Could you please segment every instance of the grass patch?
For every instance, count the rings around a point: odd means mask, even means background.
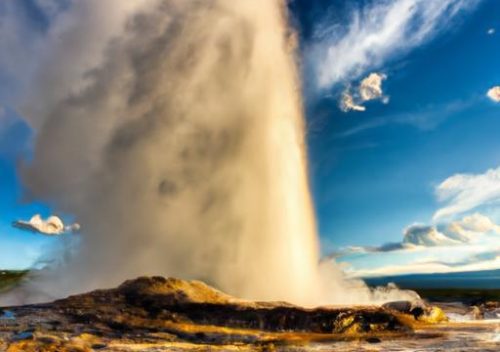
[[[0,292],[4,292],[16,285],[17,285],[28,272],[27,270],[14,271],[8,270],[0,270]]]

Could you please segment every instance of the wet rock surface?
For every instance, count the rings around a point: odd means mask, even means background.
[[[231,350],[260,350],[264,351],[283,350],[319,350],[333,343],[341,350],[347,350],[349,344],[358,346],[352,350],[363,350],[365,345],[374,350],[386,346],[390,342],[444,336],[449,333],[443,330],[438,335],[426,331],[430,323],[444,322],[444,312],[438,308],[410,302],[394,302],[383,307],[323,307],[308,309],[282,302],[255,302],[236,299],[199,282],[157,277],[144,277],[135,280],[127,281],[116,289],[100,290],[59,300],[52,303],[5,308],[0,315],[0,351],[138,351]]]
[[[399,332],[408,331],[408,327],[399,321],[397,317],[383,308],[369,307],[361,309],[337,308],[325,308],[307,309],[282,302],[251,302],[235,299],[200,282],[190,282],[174,279],[166,279],[158,277],[127,281],[116,289],[96,291],[87,294],[75,296],[46,305],[40,305],[35,308],[55,310],[66,317],[70,323],[91,326],[105,326],[114,331],[130,332],[140,329],[167,331],[169,323],[225,327],[273,332],[293,331],[326,334],[339,334],[353,329],[360,332],[381,331],[394,331]]]

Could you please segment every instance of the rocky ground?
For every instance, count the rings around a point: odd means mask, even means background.
[[[388,351],[417,350],[424,351],[453,350],[499,351],[500,341],[497,337],[500,327],[496,321],[474,320],[497,316],[498,302],[483,302],[481,306],[472,307],[449,304],[442,309],[425,305],[419,302],[394,302],[381,307],[325,307],[307,309],[282,302],[252,302],[235,299],[200,282],[154,277],[144,277],[126,282],[116,289],[95,291],[46,304],[33,305],[0,309],[0,351],[159,351],[329,351],[334,345],[335,351]],[[461,322],[449,323],[444,311]]]

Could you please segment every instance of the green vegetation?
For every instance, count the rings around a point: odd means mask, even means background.
[[[0,270],[0,292],[3,292],[14,286],[20,282],[21,280],[28,272],[27,270],[19,271]]]

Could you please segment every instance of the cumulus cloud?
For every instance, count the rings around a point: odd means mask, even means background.
[[[466,216],[459,220],[442,223],[438,225],[429,225],[416,223],[406,227],[403,231],[403,238],[401,242],[393,242],[384,244],[380,246],[353,246],[345,247],[331,256],[336,257],[341,257],[348,254],[363,253],[384,253],[388,252],[416,250],[428,247],[445,247],[465,245],[480,242],[483,236],[487,235],[491,235],[495,236],[500,235],[500,226],[495,223],[488,217],[479,213],[476,213]]]
[[[500,226],[496,224],[488,217],[479,213],[474,213],[456,221],[447,222],[433,226],[414,224],[405,229],[403,243],[426,246],[449,246],[470,243],[476,241],[480,235],[489,233],[500,234]]]
[[[500,103],[500,86],[495,86],[488,90],[487,95],[491,100],[498,103],[499,101]]]
[[[365,106],[360,105],[356,103],[355,103],[353,95],[348,91],[345,91],[342,95],[340,102],[340,109],[345,112],[352,111],[364,111],[366,110]]]
[[[415,224],[410,226],[404,230],[404,234],[403,243],[421,246],[443,246],[454,245],[460,243],[460,241],[451,238],[439,231],[436,227],[418,224]]]
[[[56,236],[71,233],[78,232],[80,229],[80,225],[76,223],[69,225],[65,226],[63,222],[59,217],[55,216],[51,216],[46,219],[42,219],[42,218],[39,214],[35,214],[29,221],[19,220],[12,223],[13,227],[23,230],[41,234],[51,236]]]
[[[387,77],[386,75],[377,73],[371,73],[366,77],[362,80],[359,88],[359,92],[362,99],[366,101],[383,98],[382,83]]]
[[[352,79],[396,56],[406,52],[422,44],[444,29],[452,25],[458,14],[473,9],[480,0],[445,0],[439,1],[417,0],[398,0],[388,1],[373,1],[369,6],[353,12],[346,30],[339,30],[339,23],[329,23],[325,25],[320,25],[317,31],[317,41],[313,48],[309,51],[311,66],[314,67],[317,85],[321,89],[327,89],[340,82]]]
[[[477,213],[467,216],[465,216],[462,220],[457,222],[453,222],[452,224],[459,224],[460,228],[467,231],[480,232],[488,232],[493,231],[498,234],[500,234],[500,226],[494,223],[490,218],[479,213]]]
[[[500,248],[498,244],[500,236],[500,226],[494,222],[488,217],[479,213],[474,213],[455,221],[446,222],[438,225],[412,224],[403,230],[403,238],[401,242],[388,243],[381,246],[363,247],[347,247],[330,256],[340,262],[346,262],[350,264],[344,269],[350,276],[364,277],[417,273],[440,273],[494,269],[500,267]]]
[[[385,244],[380,246],[347,248],[342,249],[334,255],[337,261],[350,263],[350,267],[346,270],[347,274],[356,277],[383,276],[418,273],[444,273],[486,270],[500,268],[500,225],[487,216],[477,212],[471,213],[474,209],[500,201],[500,168],[489,170],[482,174],[459,174],[449,177],[436,187],[436,193],[439,201],[446,202],[444,206],[436,211],[433,217],[435,224],[413,224],[403,230],[403,239],[399,242]],[[469,213],[457,219],[459,214]]]
[[[486,204],[497,203],[500,199],[500,167],[495,169],[491,169],[482,174],[457,174],[449,177],[436,187],[436,194],[439,201],[446,203],[446,205],[435,212],[433,219],[438,220],[460,214]]]
[[[386,104],[388,101],[388,97],[384,95],[382,88],[382,81],[388,78],[385,74],[377,73],[371,73],[363,79],[362,79],[358,87],[353,91],[348,87],[343,93],[340,102],[340,107],[342,111],[347,112],[352,110],[357,111],[365,111],[366,107],[362,104],[368,101],[375,100],[381,100]]]

